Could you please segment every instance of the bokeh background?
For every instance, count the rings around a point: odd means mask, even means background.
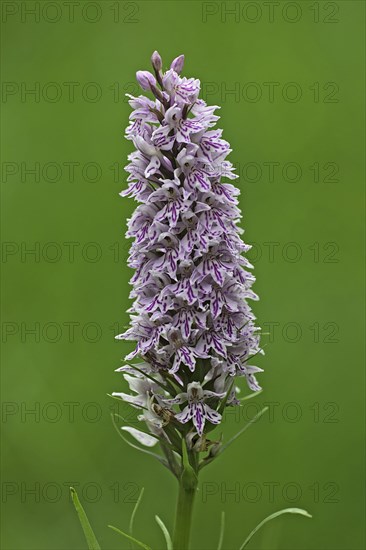
[[[137,69],[149,69],[150,54],[158,48],[166,67],[177,54],[186,54],[185,75],[201,78],[204,98],[222,107],[220,124],[233,149],[231,159],[238,167],[246,240],[253,244],[251,254],[261,300],[255,307],[267,353],[261,360],[263,393],[247,403],[241,414],[229,414],[224,424],[225,437],[234,433],[267,403],[271,410],[203,474],[195,512],[193,539],[195,550],[216,549],[221,509],[226,512],[227,524],[224,549],[237,549],[254,526],[267,515],[285,506],[300,506],[313,513],[313,520],[286,515],[267,525],[250,543],[250,549],[353,550],[364,548],[364,487],[363,246],[362,232],[364,124],[363,95],[365,5],[362,1],[298,2],[101,1],[92,2],[2,2],[2,196],[3,200],[2,297],[3,402],[2,409],[2,549],[7,550],[76,550],[87,548],[67,491],[70,485],[75,485],[104,550],[128,549],[126,541],[106,527],[109,523],[125,530],[139,491],[145,486],[145,496],[136,519],[136,536],[160,550],[165,546],[153,516],[158,513],[171,529],[176,493],[175,481],[157,462],[125,445],[111,425],[111,411],[129,414],[106,395],[126,387],[115,369],[132,346],[112,339],[128,322],[127,313],[130,272],[125,263],[129,244],[124,238],[126,219],[134,209],[134,202],[117,196],[125,186],[123,167],[132,145],[122,138],[130,110],[123,94],[138,92],[133,78]]]

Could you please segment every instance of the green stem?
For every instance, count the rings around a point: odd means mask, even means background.
[[[184,475],[184,473],[180,481],[174,531],[173,538],[173,550],[189,550],[189,543],[191,527],[192,515],[194,501],[197,490],[198,481],[196,476],[190,478],[188,483]]]

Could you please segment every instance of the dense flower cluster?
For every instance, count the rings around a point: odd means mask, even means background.
[[[128,96],[132,110],[126,136],[137,149],[128,157],[128,189],[120,195],[133,197],[140,203],[128,223],[127,237],[133,238],[128,265],[135,270],[132,282],[131,328],[116,338],[137,341],[136,349],[125,358],[130,363],[117,370],[123,372],[133,394],[113,393],[142,411],[139,419],[146,422],[150,435],[131,427],[124,427],[143,444],[153,445],[160,437],[172,441],[172,427],[190,442],[199,439],[221,421],[221,414],[225,406],[239,404],[235,382],[238,377],[244,377],[252,391],[260,390],[254,374],[262,369],[247,363],[253,356],[260,353],[258,329],[247,300],[258,298],[251,288],[255,278],[248,269],[252,267],[244,255],[250,247],[242,241],[240,235],[243,231],[238,226],[241,216],[238,206],[238,188],[224,181],[236,179],[232,164],[225,159],[231,150],[229,143],[222,138],[222,130],[213,129],[219,117],[215,113],[217,106],[208,106],[199,96],[200,80],[180,76],[184,60],[183,55],[176,58],[167,72],[162,73],[162,60],[156,51],[151,58],[155,75],[146,71],[138,71],[137,79],[142,89],[151,92],[151,99],[142,95],[138,97]],[[137,357],[140,362],[132,363]]]

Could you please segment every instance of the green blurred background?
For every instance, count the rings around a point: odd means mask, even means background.
[[[166,67],[177,54],[186,54],[185,75],[200,78],[207,102],[222,105],[220,124],[233,149],[231,159],[238,167],[246,239],[253,244],[252,257],[261,301],[254,308],[266,342],[266,356],[260,360],[264,390],[240,415],[229,414],[224,424],[225,437],[234,433],[266,403],[271,410],[229,450],[203,473],[195,514],[193,538],[195,550],[216,549],[221,509],[226,512],[227,526],[224,549],[237,549],[249,531],[268,514],[285,506],[300,506],[313,513],[313,520],[287,515],[266,526],[250,544],[250,549],[363,549],[364,488],[363,251],[362,227],[363,189],[364,3],[360,1],[314,2],[138,2],[2,2],[2,91],[3,305],[2,328],[3,372],[2,549],[7,550],[62,550],[87,548],[69,497],[68,486],[75,485],[104,550],[127,548],[124,540],[107,528],[107,523],[126,529],[138,492],[145,486],[145,496],[136,520],[136,535],[159,550],[165,546],[153,516],[158,513],[171,528],[176,496],[175,480],[157,463],[125,445],[114,430],[109,415],[117,406],[106,394],[125,388],[115,370],[131,346],[112,339],[126,323],[130,272],[126,266],[125,224],[135,205],[117,195],[125,186],[123,167],[132,145],[122,138],[130,110],[123,93],[136,93],[134,71],[149,68],[150,54],[158,48]]]

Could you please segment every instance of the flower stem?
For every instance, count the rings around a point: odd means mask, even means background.
[[[194,481],[192,477],[192,482],[187,484],[183,477],[182,478],[179,484],[179,491],[177,505],[174,531],[173,538],[173,550],[189,550],[189,543],[191,527],[192,515],[194,501],[197,489],[198,481],[196,477]]]

